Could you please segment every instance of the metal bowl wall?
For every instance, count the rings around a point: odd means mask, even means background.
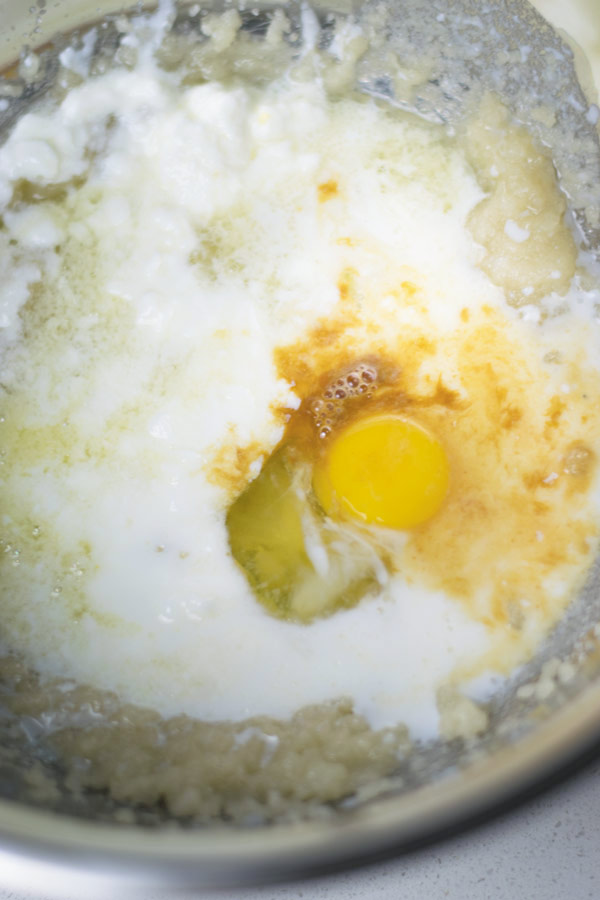
[[[599,570],[596,566],[583,592],[548,643],[519,679],[534,679],[545,661],[553,656],[578,659],[578,676],[543,703],[516,698],[517,682],[494,704],[489,733],[467,751],[460,743],[424,750],[425,768],[401,789],[391,786],[386,794],[363,804],[341,809],[329,820],[243,829],[222,824],[214,828],[164,828],[164,824],[127,826],[110,821],[110,802],[93,794],[83,815],[64,805],[48,811],[29,795],[20,776],[31,763],[30,751],[7,726],[0,736],[0,861],[22,858],[42,876],[51,870],[73,877],[112,877],[134,884],[209,886],[258,883],[299,876],[380,858],[456,829],[518,797],[574,761],[600,741],[600,647],[592,627],[600,620]],[[439,45],[439,77],[431,77],[415,100],[415,110],[429,118],[448,119],[462,115],[465,77],[485,86],[492,44],[501,40],[514,49],[522,44],[559,47],[566,65],[557,83],[555,71],[546,73],[535,52],[529,54],[530,63],[514,63],[493,81],[522,122],[543,93],[556,99],[559,88],[576,92],[584,106],[586,101],[575,83],[569,50],[531,8],[519,0],[501,0],[490,5],[466,0],[425,0],[428,24],[423,23],[423,2],[409,0],[391,6],[389,42],[406,41],[408,33],[417,53],[421,40]],[[121,9],[124,4],[102,0],[55,0],[31,9],[20,0],[0,0],[0,68],[14,60],[23,46],[40,46],[54,36]],[[561,135],[571,134],[571,153],[579,153],[587,165],[578,189],[586,201],[570,196],[584,245],[598,255],[600,240],[593,213],[600,209],[600,151],[594,127],[571,107],[557,118],[556,132],[537,135],[556,150],[555,161],[559,174],[563,168]],[[358,85],[359,89],[395,101],[383,70],[376,79]],[[474,45],[469,29],[477,27],[480,49],[467,59],[449,51],[463,40]],[[43,84],[33,85],[23,97],[23,107],[43,90]],[[407,27],[407,10],[414,16],[412,30]],[[49,765],[48,772],[60,784],[60,775]],[[448,16],[444,27],[437,12]]]

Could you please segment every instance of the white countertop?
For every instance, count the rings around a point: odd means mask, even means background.
[[[531,900],[597,900],[600,895],[600,754],[585,769],[536,798],[494,820],[446,841],[400,857],[396,860],[346,874],[295,884],[249,890],[180,894],[176,896],[206,900],[373,900]],[[42,892],[28,879],[29,868],[25,865],[12,869],[8,882],[6,866],[0,867],[0,900],[46,900],[50,895],[61,900],[81,900],[81,891],[61,893],[59,885],[46,882]],[[175,895],[149,891],[135,895],[135,900],[175,900]],[[101,896],[127,900],[128,892],[114,887]],[[14,886],[17,879],[22,888],[15,893]]]

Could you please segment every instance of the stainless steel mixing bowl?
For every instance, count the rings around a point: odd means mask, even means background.
[[[520,796],[600,742],[600,628],[600,568],[595,566],[580,597],[537,657],[492,704],[490,729],[483,738],[467,747],[459,742],[423,749],[416,764],[403,773],[403,787],[393,782],[379,796],[354,806],[346,804],[328,819],[256,828],[213,827],[171,827],[159,816],[138,816],[138,825],[120,825],[107,798],[91,793],[84,808],[70,804],[59,767],[44,757],[43,748],[27,742],[18,722],[0,710],[0,862],[7,873],[10,861],[23,859],[23,870],[44,878],[48,872],[126,879],[129,884],[200,885],[248,884],[292,877],[379,858],[447,832]],[[529,6],[520,0],[398,0],[388,8],[386,41],[405,54],[433,53],[438,67],[408,100],[395,96],[384,67],[358,88],[413,109],[426,117],[450,122],[460,119],[471,91],[492,86],[551,149],[585,249],[592,256],[600,254],[600,148],[589,105],[575,80],[571,51]],[[40,46],[59,33],[123,8],[112,0],[39,0],[34,8],[18,0],[0,0],[0,68],[14,61],[24,46]],[[44,91],[44,78],[21,81],[12,72],[0,87],[4,125]],[[45,809],[22,776],[35,760],[60,789],[52,809]],[[555,657],[575,663],[575,676],[566,681],[548,674],[547,662]],[[543,696],[533,691],[517,694],[519,685],[537,679],[545,664],[552,688]],[[555,123],[546,126],[529,115],[541,101],[556,109]],[[248,12],[246,25],[251,28],[253,12]]]

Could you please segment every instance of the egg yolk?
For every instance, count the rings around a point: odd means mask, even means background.
[[[420,426],[393,414],[387,414],[358,420],[334,438],[323,459],[314,469],[313,487],[319,502],[327,514],[333,516],[350,516],[367,523],[398,529],[409,529],[424,523],[438,511],[447,493],[449,476],[446,454],[440,442]]]

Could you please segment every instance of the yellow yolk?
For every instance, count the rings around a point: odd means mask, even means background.
[[[447,492],[449,475],[446,455],[441,443],[420,426],[394,415],[388,414],[360,420],[349,426],[334,439],[323,461],[314,469],[313,486],[318,500],[328,515],[349,515],[364,522],[399,529],[407,529],[420,525],[432,517],[441,505]]]

